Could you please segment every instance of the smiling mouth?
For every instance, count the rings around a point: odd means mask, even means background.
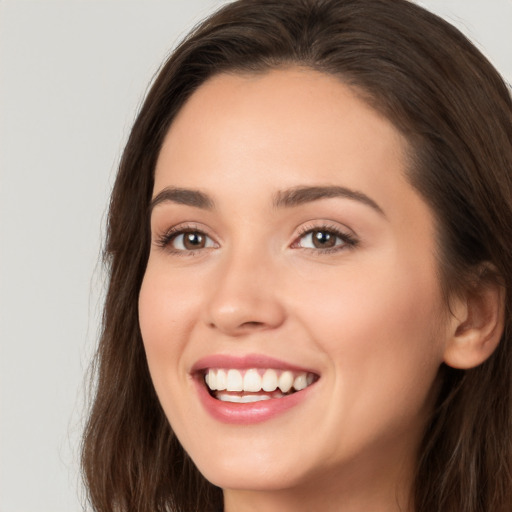
[[[245,370],[235,369],[211,368],[204,371],[204,381],[211,396],[223,402],[242,403],[249,403],[282,398],[303,390],[310,386],[318,380],[319,376],[312,372],[255,368]]]

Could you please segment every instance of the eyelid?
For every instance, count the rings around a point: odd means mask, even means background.
[[[346,226],[342,227],[340,225],[325,221],[321,221],[317,222],[312,222],[301,226],[291,245],[291,248],[301,249],[310,251],[319,254],[338,252],[356,247],[359,243],[359,239],[355,233]],[[340,239],[343,243],[332,247],[320,248],[316,248],[300,247],[299,242],[306,236],[316,231],[320,232],[324,231],[333,235]]]
[[[290,247],[294,249],[301,249],[318,254],[338,252],[352,248],[359,244],[359,240],[356,234],[349,228],[330,221],[315,221],[303,225],[298,229],[296,234]],[[215,237],[211,234],[209,229],[203,225],[193,222],[183,222],[169,228],[160,233],[153,233],[153,243],[160,248],[175,254],[185,256],[195,254],[206,249],[218,248],[220,246]],[[344,243],[338,243],[332,247],[319,248],[303,247],[299,245],[302,238],[316,231],[324,231],[333,235]],[[178,236],[191,232],[196,232],[208,238],[212,243],[212,245],[195,249],[176,249],[170,245]]]
[[[206,237],[212,241],[215,247],[218,247],[219,245],[215,238],[210,234],[208,229],[201,225],[192,222],[185,222],[170,227],[161,233],[154,233],[154,244],[160,248],[175,254],[182,255],[191,255],[203,250],[214,248],[210,246],[196,249],[184,250],[175,248],[171,246],[172,241],[181,235],[192,232],[198,233]]]

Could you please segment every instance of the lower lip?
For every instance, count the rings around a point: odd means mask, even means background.
[[[212,397],[203,382],[201,377],[194,380],[195,382],[201,403],[210,415],[215,419],[224,423],[237,424],[253,424],[263,422],[271,419],[298,405],[305,400],[314,384],[305,389],[286,396],[285,397],[249,403],[239,403],[225,402]]]

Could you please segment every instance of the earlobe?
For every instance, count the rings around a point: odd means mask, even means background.
[[[450,330],[444,352],[444,362],[449,366],[460,369],[468,369],[478,366],[490,357],[499,344],[504,327],[505,289],[493,280],[485,279],[461,298],[456,299],[452,305],[452,314],[449,324]]]

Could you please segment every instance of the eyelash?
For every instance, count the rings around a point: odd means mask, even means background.
[[[330,254],[356,247],[359,243],[359,241],[353,234],[342,231],[336,226],[324,224],[322,225],[305,226],[301,228],[295,241],[293,242],[292,247],[301,247],[297,245],[305,236],[315,232],[324,233],[335,236],[335,238],[339,239],[344,243],[328,248],[310,248],[304,247],[302,248],[317,254]]]
[[[304,247],[302,248],[317,254],[329,254],[356,247],[360,241],[355,236],[341,230],[336,226],[326,225],[320,225],[306,226],[302,228],[291,246],[293,248],[300,248],[299,243],[305,236],[317,232],[329,234],[342,241],[342,244],[327,248],[312,248]],[[196,233],[212,240],[204,231],[195,225],[179,225],[171,228],[157,238],[156,245],[161,248],[165,249],[174,254],[182,256],[191,256],[204,249],[209,247],[188,250],[176,249],[170,244],[179,236],[189,233]]]
[[[208,238],[211,239],[204,231],[204,230],[195,225],[181,225],[170,228],[167,231],[157,238],[156,245],[161,248],[165,249],[174,254],[186,256],[193,255],[204,248],[193,250],[189,250],[175,249],[171,244],[178,236],[187,234],[188,233],[196,233]]]

